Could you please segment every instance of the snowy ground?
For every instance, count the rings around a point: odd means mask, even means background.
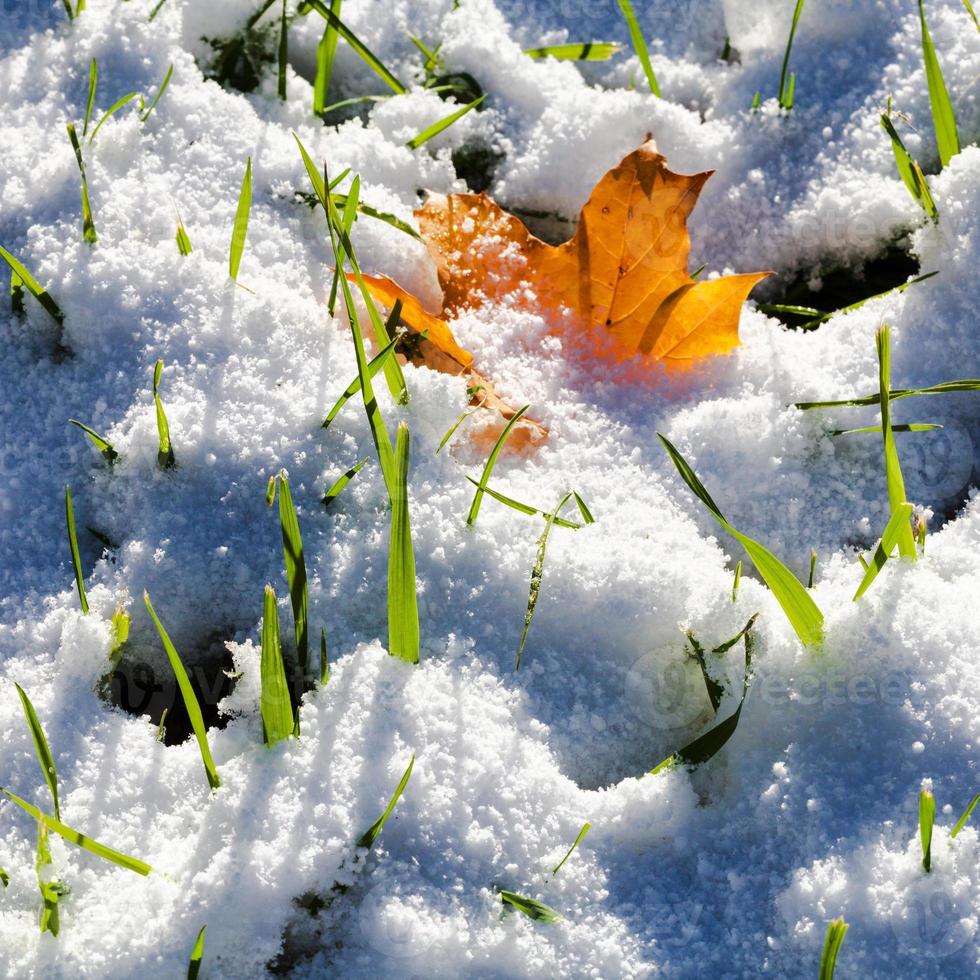
[[[980,38],[959,0],[926,5],[965,148],[931,183],[942,221],[928,224],[900,182],[878,118],[888,96],[911,121],[906,142],[930,174],[938,170],[914,4],[905,0],[809,0],[793,48],[797,106],[787,118],[774,100],[792,2],[637,3],[665,98],[628,90],[635,56],[585,67],[526,59],[521,47],[564,40],[627,40],[616,3],[549,0],[347,0],[343,19],[404,79],[418,78],[421,59],[407,33],[442,44],[448,66],[473,74],[490,94],[487,105],[414,153],[403,142],[448,110],[418,88],[336,128],[314,123],[310,80],[321,23],[313,14],[292,26],[288,103],[276,101],[274,65],[248,96],[203,79],[209,39],[234,34],[253,7],[233,0],[170,0],[148,25],[149,0],[94,0],[72,26],[55,0],[0,6],[0,243],[20,257],[65,309],[67,358],[56,357],[52,323],[29,297],[26,319],[0,314],[0,738],[0,783],[43,806],[46,792],[13,681],[30,693],[56,756],[64,821],[155,866],[145,879],[54,840],[56,873],[69,885],[58,939],[39,932],[33,822],[12,804],[0,804],[0,864],[11,876],[0,897],[0,972],[15,977],[180,977],[199,926],[208,925],[203,977],[259,977],[276,960],[297,977],[815,976],[827,921],[842,913],[850,925],[838,977],[967,977],[980,970],[980,823],[947,837],[978,785],[980,620],[973,613],[980,583],[980,394],[898,402],[897,420],[943,422],[942,432],[898,436],[910,498],[934,515],[924,557],[914,565],[890,564],[858,604],[856,550],[872,546],[889,514],[878,438],[830,438],[828,430],[875,423],[873,409],[802,414],[791,403],[876,391],[875,328],[891,323],[894,387],[980,376],[979,301]],[[675,171],[716,169],[692,218],[692,264],[715,272],[774,269],[770,297],[792,278],[860,264],[905,235],[930,280],[801,335],[745,304],[741,348],[678,380],[576,362],[534,311],[502,305],[454,322],[456,336],[514,405],[529,402],[551,436],[536,455],[502,457],[493,483],[543,507],[572,487],[591,505],[596,525],[552,534],[541,598],[520,674],[512,671],[540,523],[487,501],[473,530],[463,524],[483,455],[462,429],[450,450],[434,451],[466,401],[461,380],[408,367],[409,407],[383,406],[390,426],[403,417],[413,432],[411,496],[423,637],[422,663],[413,669],[384,651],[388,510],[377,464],[369,463],[329,513],[318,500],[338,474],[373,450],[363,410],[353,401],[328,432],[318,422],[356,370],[348,330],[325,312],[329,278],[323,219],[293,199],[308,184],[290,130],[321,160],[361,173],[366,200],[410,220],[420,187],[459,191],[451,149],[487,145],[501,155],[490,191],[501,204],[575,216],[597,179],[651,133]],[[307,549],[312,629],[328,628],[334,675],[302,708],[302,738],[265,750],[256,710],[258,634],[264,583],[286,592],[277,519],[264,505],[265,482],[287,468]],[[147,589],[187,664],[211,664],[227,639],[242,677],[224,707],[234,717],[210,738],[224,786],[209,795],[195,741],[165,748],[148,719],[110,707],[93,692],[109,651],[108,619],[120,603],[134,615],[123,673],[149,665],[160,679],[145,708],[155,716],[177,696],[140,595]],[[642,775],[703,727],[704,685],[685,668],[684,629],[713,645],[729,637],[759,611],[753,685],[733,741],[700,771]],[[733,525],[763,541],[805,579],[811,547],[819,551],[815,597],[827,619],[823,652],[804,652],[771,594],[747,572],[734,605],[730,581],[739,552],[680,481],[654,435],[659,430],[685,452]],[[153,92],[173,62],[173,82],[144,126],[133,104],[118,112],[85,152],[99,244],[82,242],[78,173],[63,125],[82,120],[91,58],[101,69],[96,116],[125,91]],[[386,225],[362,218],[353,233],[362,265],[438,301],[435,273],[423,247]],[[227,279],[227,248],[246,156],[256,182],[240,290]],[[93,613],[79,613],[65,537],[62,492],[71,482]],[[158,470],[150,372],[159,357],[178,469]],[[355,859],[354,841],[382,810],[413,751],[417,760],[409,786],[368,860]],[[933,873],[921,872],[916,806],[926,778],[938,800]],[[341,43],[332,97],[380,91],[377,78]],[[543,900],[563,915],[553,926],[502,913],[498,887]],[[104,432],[124,458],[111,474],[68,417]],[[549,873],[587,819],[593,829],[557,877]],[[182,259],[173,242],[177,204],[196,251]],[[333,899],[319,912],[295,901],[312,893]],[[729,687],[741,689],[741,656],[732,651]],[[106,558],[91,526],[117,545]],[[738,58],[719,60],[727,33]]]

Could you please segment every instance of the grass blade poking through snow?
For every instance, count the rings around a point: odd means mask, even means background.
[[[848,929],[848,925],[844,921],[843,917],[841,916],[828,925],[820,963],[819,980],[833,980],[837,958]]]
[[[795,75],[790,72],[787,79],[787,72],[793,40],[797,26],[803,10],[804,0],[797,0],[793,16],[790,32],[788,38],[781,69],[778,100],[780,107],[786,110],[792,110],[795,85]]]
[[[906,530],[911,535],[910,522],[913,508],[909,502],[903,502],[893,512],[870,563],[865,563],[865,574],[853,598],[853,602],[863,596],[886,563],[894,550],[899,544]]]
[[[966,824],[975,808],[980,801],[980,794],[976,794],[973,798],[967,808],[957,822],[950,834],[950,838],[955,838]]]
[[[471,526],[475,523],[487,485],[503,446],[514,427],[530,407],[529,403],[519,409],[510,419],[496,441],[487,460],[466,521],[467,525]]]
[[[392,504],[388,576],[388,606],[389,654],[413,664],[419,662],[419,626],[416,573],[413,543],[411,533],[408,494],[408,478],[410,459],[410,437],[407,425],[403,421],[398,428],[395,451],[395,493]]]
[[[252,186],[252,175],[251,158],[248,157],[235,216],[229,254],[229,272],[231,279],[237,282],[237,278],[246,240],[251,202]]]
[[[975,25],[980,32],[980,20],[974,10],[972,5],[971,0],[963,0],[964,6]]]
[[[301,677],[305,684],[309,654],[308,625],[308,583],[302,539],[286,473],[282,471],[270,484],[274,495],[276,482],[279,488],[279,511],[285,566],[294,620],[294,632]],[[272,500],[267,496],[267,503],[271,506]]]
[[[329,89],[339,36],[337,29],[329,20],[317,48],[316,61],[316,72],[314,82],[314,113],[321,116],[326,108]],[[330,10],[334,17],[339,19],[343,0],[332,0]]]
[[[622,45],[615,43],[593,42],[569,43],[524,49],[523,53],[536,60],[544,59],[549,57],[560,60],[606,61],[621,50]]]
[[[919,820],[920,838],[923,858],[922,863],[923,868],[927,873],[931,871],[931,847],[935,815],[935,800],[931,790],[923,789],[920,794],[919,809]]]
[[[145,123],[159,102],[170,83],[174,68],[173,62],[171,63],[154,99],[150,105],[146,108],[141,96],[140,103],[140,109],[141,111],[140,122]]]
[[[532,920],[549,924],[558,921],[561,917],[559,913],[549,906],[536,900],[528,898],[506,890],[501,890],[500,894],[503,905],[520,912]]]
[[[93,143],[97,134],[105,122],[120,109],[137,96],[138,93],[134,91],[126,94],[114,103],[104,114],[94,128],[92,134],[89,138],[89,144]]]
[[[590,822],[585,822],[575,840],[560,862],[552,869],[552,876],[556,875],[561,868],[567,861],[589,831],[591,827]]]
[[[322,422],[322,427],[327,428],[350,398],[357,394],[361,387],[360,378],[356,377],[343,392]],[[388,343],[367,365],[368,373],[372,379],[382,370],[388,358],[394,355],[398,339],[397,338]],[[397,306],[401,301],[396,301]]]
[[[626,21],[632,44],[640,62],[647,80],[651,92],[657,97],[661,95],[658,83],[651,64],[649,53],[642,31],[638,23],[630,0],[618,0],[619,7]]]
[[[887,396],[891,402],[908,397],[942,394],[980,390],[980,379],[963,379],[954,381],[946,382],[925,388],[911,389],[890,389]],[[841,400],[795,403],[794,407],[803,410],[810,410],[837,407],[858,407],[878,404],[880,400],[880,392],[872,395]]]
[[[68,841],[99,857],[146,877],[153,869],[144,862],[121,853],[110,848],[62,823],[4,788],[0,786],[0,792],[31,815],[35,820],[42,823],[47,829],[55,832]]]
[[[261,711],[265,743],[270,746],[296,733],[297,719],[294,715],[281,651],[276,596],[271,586],[265,585],[261,655]]]
[[[25,716],[31,733],[39,763],[52,796],[55,818],[60,820],[60,812],[58,794],[58,777],[54,761],[44,732],[32,703],[26,693],[19,685],[15,683],[16,689],[20,698]]]
[[[4,888],[8,888],[10,879],[9,875],[4,868],[0,867],[0,884]]]
[[[210,751],[205,724],[198,700],[180,657],[162,624],[155,612],[148,593],[144,591],[144,603],[159,635],[178,684],[192,728],[199,746],[209,785],[213,789],[220,787],[220,780]]]
[[[960,152],[960,146],[954,112],[927,24],[924,11],[923,0],[919,0],[918,4],[921,24],[923,58],[930,100],[930,104],[940,161],[943,167],[948,165],[952,157]]]
[[[758,542],[735,529],[726,519],[688,463],[673,445],[662,435],[658,433],[658,437],[684,481],[723,527],[742,544],[756,568],[773,593],[804,646],[821,644],[823,631],[823,615],[807,591],[788,568]]]
[[[881,124],[890,139],[895,160],[900,177],[914,199],[933,221],[938,220],[938,212],[925,177],[917,161],[912,158],[887,114],[882,114],[880,118]]]
[[[178,210],[177,217],[176,242],[180,253],[182,257],[188,257],[193,251],[193,247],[179,212]]]
[[[101,453],[111,468],[119,455],[108,441],[82,422],[74,419],[68,419],[69,423],[74,425],[87,435],[93,444]]]
[[[411,149],[416,149],[449,127],[468,112],[477,107],[486,99],[486,93],[433,124],[422,131],[404,145]]]
[[[176,466],[174,454],[172,448],[168,421],[159,394],[159,385],[164,365],[163,359],[158,359],[155,364],[153,374],[153,394],[155,406],[158,435],[158,466],[163,469],[170,469]]]
[[[336,480],[326,492],[322,498],[322,502],[325,507],[329,507],[336,499],[346,487],[350,481],[363,467],[369,461],[366,457],[347,470]]]
[[[85,592],[84,581],[77,539],[72,500],[70,490],[70,486],[66,484],[65,491],[66,524],[75,578],[81,609],[84,614],[89,613],[89,606]]]
[[[81,177],[81,194],[83,217],[83,238],[88,244],[93,244],[97,241],[97,237],[88,191],[87,180],[80,145],[74,125],[70,123],[66,126],[74,152]]]
[[[12,276],[12,296],[14,291],[14,277],[16,277],[16,290],[26,288],[35,298],[60,328],[63,326],[64,318],[63,314],[58,306],[46,290],[44,290],[23,264],[6,249],[0,246],[0,256],[10,268]]]
[[[325,628],[321,627],[320,656],[320,682],[321,686],[326,685],[329,681],[330,673],[330,669]]]
[[[200,929],[190,956],[187,976],[187,980],[198,980],[202,963],[204,952],[206,929],[206,925]]]
[[[357,840],[357,847],[371,848],[376,840],[404,791],[408,782],[414,765],[415,757],[413,753],[407,768],[385,810],[375,823]]]
[[[277,93],[279,99],[285,101],[287,97],[287,80],[288,40],[287,7],[287,1],[283,0],[282,5],[278,50]]]
[[[742,571],[742,561],[738,560],[736,564],[733,580],[732,593],[732,601],[734,604],[737,600],[738,592],[740,584]]]
[[[96,59],[93,58],[90,65],[89,85],[88,92],[86,110],[83,126],[83,139],[86,137],[91,118],[92,111],[94,103],[98,78],[98,67]]]

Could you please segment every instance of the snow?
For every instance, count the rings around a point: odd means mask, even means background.
[[[913,566],[892,562],[858,604],[856,549],[872,547],[889,515],[879,441],[873,436],[829,437],[829,430],[875,424],[870,408],[801,413],[792,403],[876,391],[875,328],[891,324],[893,386],[911,387],[980,374],[977,340],[980,149],[980,41],[959,0],[926,5],[965,147],[940,174],[922,68],[917,11],[896,0],[807,2],[793,49],[797,105],[787,118],[774,98],[792,4],[637,2],[665,99],[627,90],[635,56],[583,67],[524,58],[529,44],[627,38],[615,4],[469,0],[345,2],[344,20],[405,81],[419,77],[413,32],[485,86],[489,103],[414,153],[403,142],[449,110],[419,87],[337,127],[315,126],[309,112],[318,18],[298,19],[290,34],[289,102],[276,101],[274,66],[247,96],[205,80],[197,62],[246,20],[248,4],[169,0],[151,25],[148,2],[94,0],[71,27],[57,3],[0,8],[0,242],[23,260],[65,310],[67,358],[55,356],[54,325],[28,296],[26,319],[0,314],[0,470],[0,783],[44,808],[48,796],[13,682],[30,694],[56,757],[65,822],[155,867],[145,879],[53,838],[55,872],[68,886],[58,939],[38,932],[33,822],[11,803],[0,804],[0,862],[11,878],[0,898],[0,973],[41,978],[181,976],[199,927],[208,924],[203,977],[264,977],[274,963],[300,977],[815,976],[826,923],[842,913],[849,924],[839,977],[972,976],[980,963],[980,844],[976,823],[948,836],[977,787],[980,536],[980,396],[970,393],[896,403],[897,420],[943,422],[943,431],[897,435],[910,498],[933,515],[924,556]],[[502,204],[575,216],[597,179],[651,133],[676,171],[716,169],[691,220],[693,267],[708,262],[707,274],[771,268],[770,297],[795,276],[860,265],[903,234],[931,279],[799,334],[745,304],[738,350],[673,379],[647,366],[584,363],[539,314],[516,301],[462,316],[452,329],[511,403],[528,403],[551,435],[536,454],[501,457],[492,484],[545,509],[572,487],[591,505],[596,525],[552,532],[540,599],[520,674],[512,672],[540,523],[487,500],[473,529],[463,524],[484,454],[467,422],[448,449],[434,451],[467,400],[462,380],[406,367],[410,406],[382,405],[390,428],[403,418],[412,428],[411,512],[420,592],[423,661],[413,669],[385,653],[388,511],[373,458],[327,512],[319,497],[341,472],[374,450],[363,410],[353,401],[326,432],[319,420],[356,371],[348,330],[325,312],[330,280],[323,219],[293,198],[308,183],[290,130],[333,171],[360,172],[366,200],[409,221],[420,188],[459,190],[450,151],[481,144],[500,154],[490,191]],[[313,635],[326,625],[333,675],[303,703],[301,738],[263,747],[256,676],[263,585],[286,591],[278,522],[263,501],[268,476],[287,468],[306,547]],[[737,601],[730,600],[734,561],[743,556],[679,479],[655,438],[661,431],[685,454],[734,526],[761,540],[805,578],[811,547],[818,551],[815,598],[827,618],[823,651],[803,651],[779,606],[747,566]],[[701,731],[709,714],[700,675],[685,658],[685,629],[714,647],[759,612],[753,683],[733,741],[702,769],[642,775]],[[140,596],[145,588],[188,666],[214,666],[226,644],[240,677],[222,705],[228,725],[208,735],[223,784],[211,795],[194,739],[166,748],[149,721],[179,696]],[[111,118],[85,155],[99,244],[82,242],[78,172],[63,124],[82,118],[91,58],[101,69],[95,117],[128,90],[152,95],[173,62],[173,82],[145,125],[131,105]],[[422,245],[366,217],[353,232],[362,267],[388,274],[438,307],[438,282]],[[929,224],[900,183],[879,117],[888,96],[911,120],[907,145],[925,166],[942,221]],[[118,605],[134,616],[121,674],[146,695],[143,717],[128,715],[97,696]],[[246,157],[254,164],[253,207],[238,288],[227,279],[227,249]],[[64,531],[63,485],[71,482],[92,613],[79,612]],[[178,469],[159,471],[150,379],[158,357]],[[924,778],[938,799],[932,874],[921,872],[916,807]],[[341,43],[335,97],[383,91],[377,77]],[[369,856],[353,844],[383,809],[414,752],[414,775]],[[553,926],[501,911],[500,887],[543,900],[563,915]],[[111,472],[68,417],[102,431],[124,457]],[[184,259],[173,244],[176,205],[195,249]],[[557,876],[550,873],[588,819],[593,828]],[[721,665],[732,691],[742,689],[739,649]],[[89,526],[118,545],[107,559]],[[727,33],[739,60],[719,61]]]

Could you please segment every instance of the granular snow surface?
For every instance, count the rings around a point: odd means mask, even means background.
[[[0,784],[46,809],[49,797],[13,682],[29,692],[54,752],[64,822],[154,866],[146,879],[53,837],[54,872],[67,886],[58,938],[39,932],[34,821],[11,802],[0,803],[0,973],[15,978],[182,977],[199,927],[208,924],[202,977],[815,977],[827,922],[842,914],[850,926],[838,964],[838,978],[967,977],[980,973],[980,822],[949,833],[980,783],[980,496],[980,393],[898,401],[895,420],[943,423],[942,431],[897,434],[909,497],[931,521],[921,560],[889,563],[860,602],[858,552],[873,547],[889,515],[880,437],[829,433],[877,422],[874,408],[801,413],[793,403],[876,392],[875,329],[890,323],[894,388],[979,376],[980,37],[959,0],[926,4],[964,148],[939,174],[915,6],[910,0],[809,0],[793,48],[797,106],[781,114],[774,97],[793,5],[787,0],[636,3],[665,98],[644,94],[636,56],[587,65],[527,59],[523,46],[628,37],[615,2],[540,0],[346,0],[343,19],[412,90],[327,127],[311,116],[313,67],[323,21],[313,13],[291,24],[287,102],[277,100],[274,62],[247,95],[204,78],[214,40],[235,35],[258,2],[169,0],[150,24],[151,0],[93,0],[72,25],[56,1],[0,6],[0,243],[21,259],[64,309],[63,355],[51,321],[29,296],[26,317],[0,313]],[[421,664],[412,668],[385,651],[389,509],[362,406],[353,399],[327,431],[319,421],[357,371],[348,325],[329,316],[330,258],[324,219],[294,196],[309,186],[291,131],[333,172],[359,172],[366,201],[411,223],[419,189],[466,190],[452,159],[464,147],[496,161],[488,191],[504,206],[574,218],[600,177],[651,134],[674,171],[715,170],[691,219],[692,268],[707,262],[705,276],[770,268],[776,274],[756,295],[770,301],[791,281],[862,266],[898,241],[935,277],[800,333],[745,303],[739,348],[679,376],[584,361],[545,317],[519,298],[461,316],[451,329],[511,405],[529,404],[550,435],[535,453],[502,455],[491,484],[544,510],[574,487],[597,517],[593,526],[552,530],[540,598],[520,673],[513,670],[541,522],[486,499],[473,529],[464,521],[486,453],[475,415],[437,455],[440,439],[466,405],[465,380],[407,366],[408,406],[380,397],[389,429],[406,420],[413,436],[410,493],[422,636]],[[287,595],[278,518],[263,501],[268,478],[287,469],[305,543],[312,633],[327,627],[331,680],[304,698],[300,737],[265,748],[257,703],[263,585]],[[736,528],[762,541],[806,581],[811,549],[818,551],[814,597],[827,619],[822,650],[806,650],[748,562],[735,603],[731,576],[742,553],[683,484],[655,434],[678,446]],[[732,636],[757,612],[752,686],[732,741],[702,768],[643,775],[705,728],[711,709],[684,631],[713,647]],[[187,666],[237,674],[209,737],[223,786],[210,793],[195,739],[166,747],[151,720],[180,698],[141,597],[147,589]],[[424,246],[386,224],[361,216],[352,233],[362,269],[387,274],[438,307],[440,287]],[[64,123],[83,119],[91,58],[100,66],[95,118],[129,90],[152,96],[172,63],[172,83],[144,124],[133,100],[83,149],[99,243],[82,242],[78,171]],[[449,69],[475,76],[489,100],[417,151],[403,144],[449,109],[419,84],[421,59],[408,34],[436,43]],[[942,216],[931,224],[903,187],[878,118],[890,95]],[[120,682],[151,685],[133,715],[96,694],[110,652],[110,616],[121,605],[134,617]],[[246,158],[253,162],[253,204],[239,287],[228,279],[228,245]],[[383,90],[377,77],[342,41],[330,100]],[[63,485],[71,483],[91,613],[80,613],[64,528]],[[150,373],[163,358],[162,386],[178,467],[159,470]],[[922,785],[938,800],[931,873],[922,872],[917,820]],[[413,753],[415,771],[371,852],[354,843],[384,808]],[[500,888],[543,901],[562,915],[553,925],[503,911]],[[717,661],[728,687],[719,715],[732,713],[743,683],[741,646]],[[69,417],[104,433],[122,457],[111,472]],[[319,500],[338,475],[364,456],[372,459],[328,511]],[[195,249],[182,258],[174,242],[177,208]],[[587,820],[592,830],[556,876],[551,873]],[[288,601],[280,601],[284,638],[292,633]]]

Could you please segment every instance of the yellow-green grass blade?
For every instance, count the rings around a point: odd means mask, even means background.
[[[205,946],[206,924],[199,931],[190,956],[187,975],[187,980],[198,980],[203,959]]]
[[[503,905],[516,910],[533,920],[548,924],[558,921],[561,917],[557,911],[543,903],[507,890],[501,890],[500,894]]]
[[[919,9],[922,39],[923,59],[930,100],[931,110],[939,155],[942,166],[947,166],[953,156],[960,152],[960,147],[955,116],[932,39],[927,24],[924,9],[923,0],[919,0],[918,5]]]
[[[320,684],[325,685],[329,682],[330,674],[330,669],[325,628],[321,627],[320,656]]]
[[[229,254],[229,275],[236,282],[246,241],[252,193],[252,171],[251,158],[248,157],[235,216]]]
[[[411,532],[408,493],[408,479],[410,459],[410,439],[408,427],[403,421],[398,427],[395,450],[395,494],[392,501],[388,578],[388,604],[389,654],[411,663],[419,663],[419,625],[415,558]]]
[[[169,425],[159,393],[159,385],[164,365],[163,359],[158,359],[155,364],[153,372],[153,393],[158,433],[158,467],[165,469],[174,468],[176,464],[170,436]]]
[[[562,859],[552,870],[552,876],[556,875],[561,868],[566,862],[579,845],[591,828],[590,822],[585,822],[579,832],[575,840]]]
[[[294,632],[301,675],[305,680],[309,655],[308,626],[308,583],[302,539],[287,477],[283,473],[278,476],[279,492],[279,513],[285,566],[294,620]]]
[[[341,218],[344,234],[349,237],[356,219],[360,192],[360,176],[355,174],[348,193],[340,204],[340,195],[333,196],[333,201],[338,209],[342,209]],[[338,277],[342,274],[340,268],[334,268],[328,306],[332,317],[335,311],[338,283]]]
[[[60,929],[59,908],[60,898],[69,891],[61,882],[54,880],[45,880],[44,868],[52,864],[48,827],[40,820],[37,829],[37,839],[35,867],[39,889],[43,904],[39,924],[41,933],[48,932],[57,937]]]
[[[94,141],[97,134],[105,122],[120,109],[137,96],[139,94],[134,91],[126,94],[116,101],[104,114],[94,128],[89,140],[90,145]]]
[[[261,649],[261,710],[265,744],[271,746],[296,733],[297,719],[294,715],[281,651],[276,596],[271,586],[267,585],[265,589]]]
[[[803,330],[814,330],[832,317],[841,314],[846,314],[855,310],[874,300],[883,298],[893,293],[901,293],[912,286],[928,279],[938,274],[938,269],[912,279],[905,283],[861,299],[837,310],[823,313],[801,325],[798,329]]]
[[[963,828],[968,821],[974,809],[980,801],[980,792],[974,796],[974,797],[964,812],[959,819],[951,832],[950,837],[955,838]]]
[[[546,519],[551,518],[556,526],[572,529],[579,529],[584,525],[561,517],[514,499],[505,495],[487,485],[482,490],[490,497],[519,512],[532,516],[538,515]],[[479,481],[467,475],[466,479],[475,486],[480,487]],[[586,519],[584,523],[593,523],[593,520]],[[581,502],[580,509],[586,506]]]
[[[12,277],[11,282],[11,294],[25,288],[32,294],[60,328],[64,325],[64,316],[59,307],[48,293],[37,281],[19,260],[0,245],[0,256],[10,268]]]
[[[58,834],[64,839],[105,860],[144,876],[148,875],[152,870],[151,866],[144,862],[121,853],[112,849],[62,823],[4,788],[0,786],[0,791],[9,799],[23,809],[49,830]]]
[[[360,378],[356,377],[347,387],[323,420],[322,427],[327,428],[337,416],[347,401],[361,390]],[[372,379],[383,370],[386,360],[393,355],[398,342],[397,338],[388,343],[367,365],[369,375]]]
[[[648,48],[641,29],[637,20],[630,0],[617,0],[619,8],[623,15],[627,25],[632,45],[638,57],[647,80],[651,92],[657,97],[661,95],[658,83],[651,64]]]
[[[907,397],[954,393],[980,390],[980,379],[962,379],[941,383],[930,387],[913,389],[890,389],[887,396],[891,402]],[[837,407],[857,407],[875,405],[880,402],[880,392],[875,394],[856,398],[838,400],[795,403],[794,407],[803,410],[810,410]]]
[[[601,61],[608,60],[622,49],[622,45],[617,43],[599,42],[587,42],[583,43],[568,43],[524,49],[524,54],[536,60],[547,58],[552,58],[559,60]]]
[[[277,95],[280,100],[285,101],[287,97],[287,81],[288,43],[287,0],[282,0],[282,4],[278,50],[277,85]]]
[[[318,115],[324,115],[327,109],[326,101],[330,85],[337,47],[339,35],[337,28],[328,21],[324,29],[324,33],[317,47],[316,64],[316,72],[314,82],[314,113]],[[330,12],[339,20],[342,6],[342,0],[331,0]]]
[[[87,435],[93,444],[101,453],[110,467],[112,466],[119,455],[108,441],[88,426],[81,422],[75,419],[68,419],[69,423],[75,426]]]
[[[919,810],[919,819],[920,839],[923,858],[922,862],[923,868],[927,873],[931,871],[932,860],[931,855],[931,847],[935,816],[935,800],[932,792],[924,788],[920,793]]]
[[[10,877],[8,873],[4,868],[0,867],[0,884],[3,888],[7,888],[9,885]]]
[[[81,177],[81,195],[83,218],[83,238],[88,244],[93,244],[97,241],[97,237],[88,190],[86,173],[80,145],[73,122],[66,126],[74,152]]]
[[[487,460],[466,520],[467,526],[472,526],[477,518],[486,488],[501,451],[508,437],[516,425],[531,406],[527,404],[520,408],[510,419],[496,441]]]
[[[738,560],[736,564],[733,580],[732,591],[732,602],[736,603],[742,574],[742,561]]]
[[[415,150],[431,139],[448,128],[463,116],[480,105],[486,99],[486,93],[455,111],[423,130],[406,143],[406,147]]]
[[[91,116],[94,103],[98,79],[98,69],[97,60],[93,58],[90,64],[89,83],[86,110],[83,126],[83,132],[82,137],[85,138],[91,120]]]
[[[980,32],[980,23],[972,5],[971,0],[963,0],[964,6],[976,27]]]
[[[358,201],[356,206],[357,212],[377,220],[381,221],[419,241],[423,240],[418,232],[407,223],[393,214],[379,210],[363,201]],[[335,205],[340,209],[345,208],[346,204],[346,194],[334,194]]]
[[[12,269],[10,272],[10,306],[12,315],[17,316],[21,316],[25,313],[24,298],[24,286],[23,281]]]
[[[85,592],[84,579],[78,545],[70,486],[66,484],[65,493],[66,524],[75,578],[81,609],[84,614],[89,613],[89,606]]]
[[[853,598],[854,602],[861,597],[868,589],[888,560],[891,554],[906,532],[911,536],[910,520],[912,513],[912,504],[903,501],[893,512],[888,522],[870,563],[865,563],[865,574]]]
[[[842,915],[828,924],[819,969],[819,980],[833,980],[838,955],[849,927],[845,922]]]
[[[325,507],[331,506],[336,499],[342,492],[353,478],[363,467],[368,462],[368,458],[365,457],[348,469],[331,485],[322,498],[322,502]]]
[[[795,76],[790,74],[787,82],[787,72],[793,40],[797,26],[803,10],[804,0],[797,0],[785,51],[781,69],[778,100],[781,107],[788,110],[792,109],[795,86]]]
[[[181,256],[186,257],[193,252],[192,244],[183,221],[178,212],[177,220],[176,237],[176,242]]]
[[[376,840],[407,786],[414,765],[415,757],[414,752],[407,767],[392,797],[383,813],[357,841],[357,847],[371,848]]]
[[[220,781],[214,761],[210,751],[205,724],[198,700],[178,653],[155,611],[148,593],[144,591],[144,602],[159,635],[178,684],[193,731],[197,740],[209,785],[213,789],[220,787]]]
[[[730,525],[688,463],[670,441],[658,432],[658,437],[685,483],[705,505],[720,524],[741,543],[762,577],[773,593],[804,646],[820,645],[823,634],[823,615],[808,592],[787,567],[761,544]]]
[[[174,64],[171,63],[152,103],[141,113],[140,121],[145,123],[159,102],[170,82],[174,69]]]
[[[55,765],[48,742],[31,700],[21,686],[15,683],[15,687],[21,700],[22,706],[32,737],[39,763],[52,796],[55,818],[60,820],[60,811],[58,793],[58,778]]]
[[[118,608],[111,617],[110,624],[111,644],[109,658],[113,668],[118,661],[120,655],[128,640],[131,622],[130,616],[124,609]]]
[[[880,118],[882,126],[889,136],[899,175],[912,196],[933,220],[938,220],[938,212],[926,180],[917,162],[912,158],[888,116],[883,113]]]
[[[931,431],[944,428],[941,424],[925,423],[901,423],[891,425],[892,432],[916,432]],[[829,434],[832,436],[836,436],[867,433],[882,433],[882,426],[878,425],[845,430],[831,430]]]

